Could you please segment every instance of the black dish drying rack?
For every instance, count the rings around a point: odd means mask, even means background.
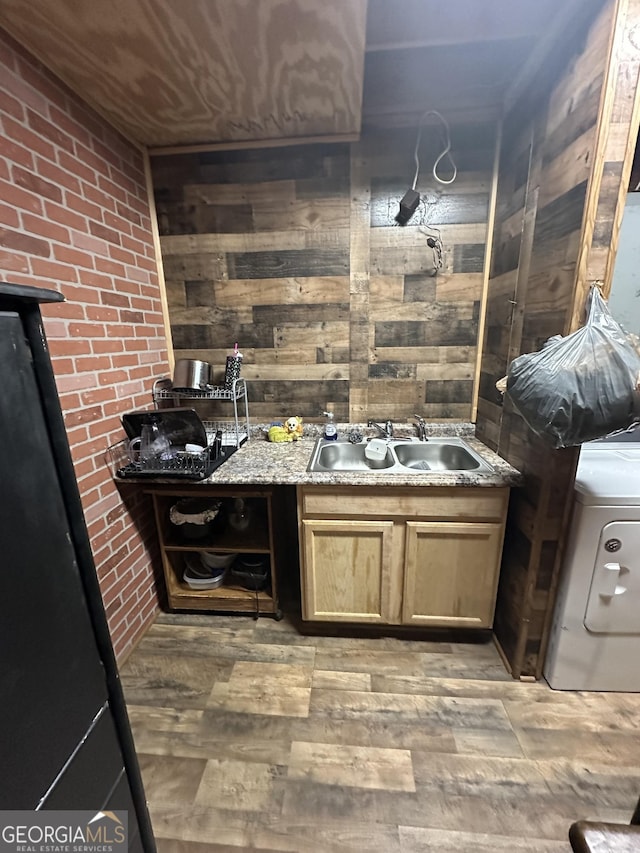
[[[158,410],[139,410],[123,414],[122,421],[127,438],[108,448],[113,476],[119,478],[144,479],[201,480],[206,478],[230,457],[239,445],[224,444],[224,431],[217,425],[209,424],[209,430],[193,409],[177,407]],[[152,419],[170,443],[169,450],[144,459],[132,458],[129,451],[131,441],[140,437],[143,426]]]
[[[121,479],[160,479],[201,480],[207,478],[237,450],[235,446],[223,445],[214,456],[215,447],[211,446],[198,453],[178,451],[168,455],[133,462],[129,459],[127,439],[108,447],[112,474]]]

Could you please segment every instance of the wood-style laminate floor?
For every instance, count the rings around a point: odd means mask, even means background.
[[[287,621],[204,615],[161,615],[123,667],[121,674],[160,853],[204,853],[218,851],[298,851],[302,853],[424,853],[567,853],[569,824],[580,818],[628,822],[640,793],[640,694],[570,693],[551,691],[545,683],[515,683],[506,672],[493,645],[303,636]]]

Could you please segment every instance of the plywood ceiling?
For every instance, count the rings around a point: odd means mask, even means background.
[[[1,0],[0,23],[62,79],[131,138],[151,147],[203,142],[359,133],[360,125],[367,0],[108,0]]]
[[[580,0],[371,0],[351,0],[110,0],[109,4],[89,0],[1,0],[0,24],[126,135],[151,148],[214,143],[235,143],[309,137],[346,137],[358,134],[362,125],[415,125],[426,110],[437,109],[454,121],[498,116],[505,93],[532,52],[553,26],[558,10]]]

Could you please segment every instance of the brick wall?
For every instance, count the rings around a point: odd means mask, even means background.
[[[146,500],[131,489],[119,492],[105,463],[105,448],[122,437],[121,412],[150,406],[153,378],[168,374],[167,353],[142,154],[0,30],[0,280],[52,288],[61,291],[68,300],[63,305],[43,306],[45,325],[87,523],[116,654],[122,660],[151,619],[158,605],[153,566],[155,560],[153,524]]]

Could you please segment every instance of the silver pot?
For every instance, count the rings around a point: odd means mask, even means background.
[[[180,359],[175,362],[173,385],[174,389],[204,390],[209,383],[210,375],[210,364],[204,361],[187,359]]]

